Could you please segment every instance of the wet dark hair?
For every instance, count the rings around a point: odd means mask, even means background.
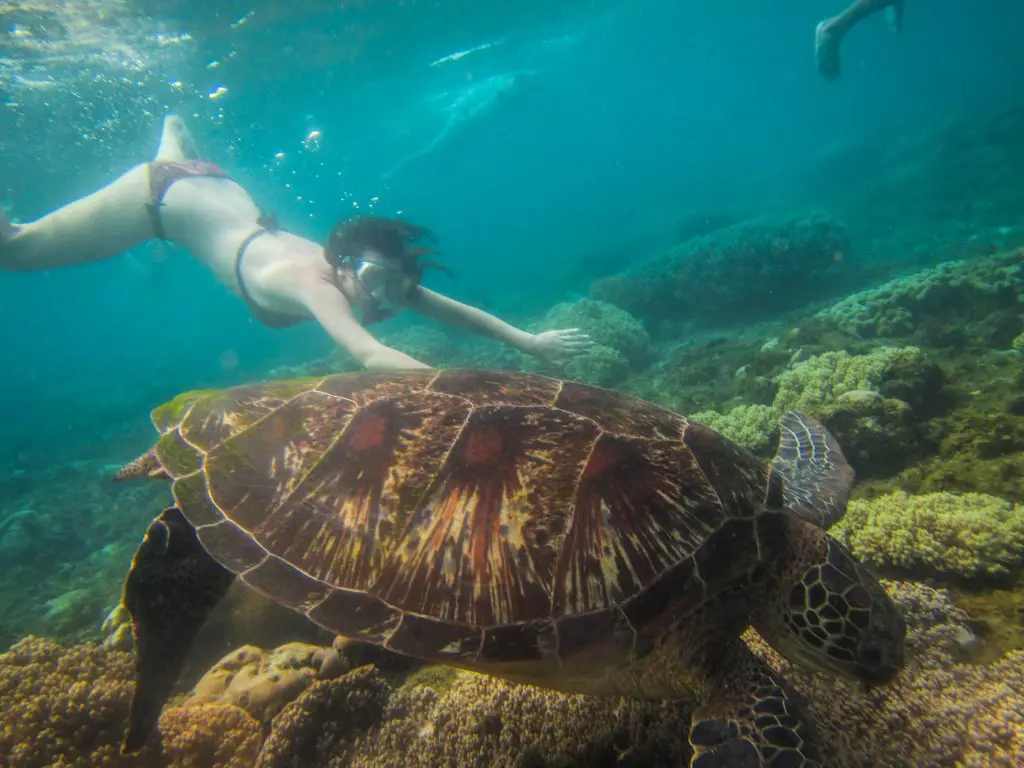
[[[450,275],[450,269],[434,261],[423,261],[426,257],[437,253],[437,238],[431,230],[402,220],[366,215],[342,221],[335,225],[325,247],[325,259],[336,268],[341,267],[346,258],[360,258],[366,249],[374,250],[387,260],[398,263],[398,269],[418,286],[421,281],[424,270],[430,268],[438,269]]]

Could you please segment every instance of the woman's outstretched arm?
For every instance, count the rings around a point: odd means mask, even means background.
[[[554,330],[535,334],[524,331],[484,311],[449,298],[421,286],[408,304],[410,308],[448,324],[499,340],[520,351],[557,364],[562,363],[590,346],[591,342],[588,336],[577,329]]]
[[[307,310],[333,340],[369,370],[397,370],[413,368],[425,368],[429,366],[400,351],[387,346],[378,340],[363,327],[353,313],[347,301],[331,282],[312,276],[301,292]]]

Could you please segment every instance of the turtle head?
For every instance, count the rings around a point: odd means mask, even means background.
[[[873,574],[840,543],[812,524],[797,521],[793,547],[778,570],[779,578],[754,623],[763,638],[788,659],[806,668],[854,680],[870,686],[886,683],[903,667],[905,623],[897,607]]]

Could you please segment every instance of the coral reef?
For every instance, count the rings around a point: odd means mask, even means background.
[[[922,577],[937,575],[968,579],[1004,580],[1017,574],[1024,565],[1024,506],[982,494],[933,493],[916,496],[897,491],[871,500],[855,500],[850,503],[845,517],[831,532],[850,547],[858,557],[877,566],[900,569],[904,572]]]
[[[840,277],[849,277],[845,257],[850,248],[845,229],[826,214],[760,218],[739,223],[687,241],[665,253],[635,265],[620,274],[597,280],[591,287],[591,296],[618,305],[645,321],[657,322],[690,320],[709,325],[724,325],[769,317],[778,312],[802,307],[850,285],[840,285]]]
[[[587,333],[594,343],[589,349],[573,358],[562,368],[524,356],[522,366],[526,370],[554,375],[559,375],[596,386],[611,387],[624,380],[632,368],[640,368],[650,361],[651,339],[639,321],[627,312],[609,303],[590,299],[582,299],[571,303],[558,304],[550,310],[542,320],[532,328],[536,331],[570,328],[578,328]]]
[[[848,296],[818,313],[815,320],[859,338],[900,338],[925,347],[940,347],[1010,349],[1016,335],[1024,331],[1020,297],[1024,292],[1024,250],[997,254],[984,258],[954,261],[892,280],[880,286]]]
[[[1013,651],[988,666],[964,661],[977,641],[967,625],[967,615],[955,608],[946,592],[916,583],[889,583],[885,586],[901,606],[908,624],[907,666],[894,683],[864,691],[845,681],[821,678],[795,667],[752,638],[752,645],[807,697],[809,708],[831,740],[842,747],[839,768],[905,768],[946,765],[968,768],[1008,768],[1024,764],[1024,651]]]
[[[408,765],[513,766],[674,766],[689,760],[687,702],[640,701],[564,694],[446,668],[426,667],[390,679],[371,665],[330,678],[316,680],[274,716],[266,730],[239,706],[211,703],[170,707],[161,715],[159,740],[136,757],[122,757],[117,752],[131,691],[130,655],[89,645],[66,648],[33,637],[0,656],[0,759],[15,768],[55,765],[116,767],[219,768],[281,768]],[[1024,652],[1013,651],[987,665],[970,663],[978,643],[963,612],[954,607],[946,592],[910,582],[885,584],[904,612],[908,625],[908,663],[895,682],[863,692],[850,684],[792,667],[749,631],[745,639],[804,694],[827,742],[839,746],[838,768],[886,768],[923,765],[1016,766],[1024,759]],[[286,657],[311,661],[326,649],[305,648],[280,651]]]
[[[600,344],[594,344],[584,352],[569,360],[559,372],[556,367],[550,367],[532,360],[525,367],[529,370],[535,368],[556,375],[595,386],[610,388],[624,380],[629,373],[629,364],[626,358],[616,350]]]
[[[588,334],[595,344],[616,350],[634,366],[639,367],[650,361],[651,349],[651,339],[644,327],[635,317],[620,308],[608,303],[591,299],[581,299],[573,302],[558,304],[549,311],[538,325],[537,331],[555,328],[579,328]]]
[[[119,749],[125,726],[132,689],[133,668],[132,655],[91,645],[64,647],[45,639],[28,637],[0,656],[0,763],[7,768],[51,768],[55,765],[70,768],[247,768],[253,764],[262,736],[259,724],[238,708],[215,705],[187,708],[169,708],[162,714],[158,737],[137,756],[121,756]]]
[[[893,485],[915,493],[949,490],[974,491],[993,494],[1024,503],[1024,357],[1014,353],[981,357],[964,356],[948,364],[948,380],[953,383],[954,406],[948,411],[932,418],[925,427],[937,447],[932,453],[899,474]]]
[[[352,759],[362,735],[379,721],[392,690],[379,671],[372,666],[364,665],[336,679],[316,682],[275,717],[272,730],[259,755],[255,768],[345,768],[353,763]],[[396,753],[391,755],[392,764],[406,764],[407,756]]]
[[[854,393],[877,393],[890,372],[899,366],[922,364],[922,353],[917,347],[883,347],[864,355],[850,355],[845,351],[827,352],[796,363],[782,373],[777,379],[777,390],[773,404],[778,414],[793,409],[814,413],[824,406],[838,402],[842,396]]]
[[[318,679],[330,679],[347,671],[348,664],[335,649],[294,642],[266,652],[252,645],[243,646],[225,656],[204,674],[184,700],[184,706],[214,703],[231,705],[245,711],[262,723],[268,723],[287,704]]]
[[[159,723],[160,757],[146,757],[151,761],[163,759],[164,763],[144,762],[146,766],[165,765],[169,768],[250,768],[258,754],[263,737],[263,731],[259,724],[243,710],[233,706],[208,704],[186,707],[172,707],[164,710]]]
[[[889,474],[930,451],[932,446],[922,427],[923,416],[937,408],[936,402],[941,399],[943,377],[938,368],[927,360],[918,347],[879,347],[866,354],[852,355],[845,351],[827,352],[793,364],[776,378],[777,389],[773,403],[777,416],[790,409],[806,411],[822,420],[838,439],[851,463],[862,478]]]
[[[422,768],[441,766],[565,766],[619,765],[624,766],[664,766],[686,764],[690,755],[687,739],[689,713],[683,705],[670,702],[654,702],[569,695],[511,683],[468,672],[449,670],[415,677],[394,692],[381,722],[359,739],[351,764],[371,768],[387,768],[402,756],[402,764]]]
[[[108,480],[113,469],[103,462],[82,462],[74,465],[56,466],[32,472],[32,485],[17,495],[6,495],[0,502],[0,525],[5,528],[0,544],[0,612],[5,618],[0,624],[0,649],[29,634],[41,634],[64,643],[99,640],[99,626],[111,607],[118,601],[123,581],[141,532],[155,513],[170,500],[165,489],[144,483],[116,494]]]
[[[768,453],[775,449],[771,439],[777,427],[778,418],[772,407],[764,405],[742,405],[731,409],[724,414],[711,410],[693,413],[690,418],[695,421],[702,423],[721,433],[728,438],[756,453]]]

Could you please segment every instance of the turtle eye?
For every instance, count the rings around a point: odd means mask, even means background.
[[[888,656],[888,649],[885,645],[874,638],[869,638],[863,645],[860,652],[861,661],[867,665],[873,667],[883,666],[886,665]]]

